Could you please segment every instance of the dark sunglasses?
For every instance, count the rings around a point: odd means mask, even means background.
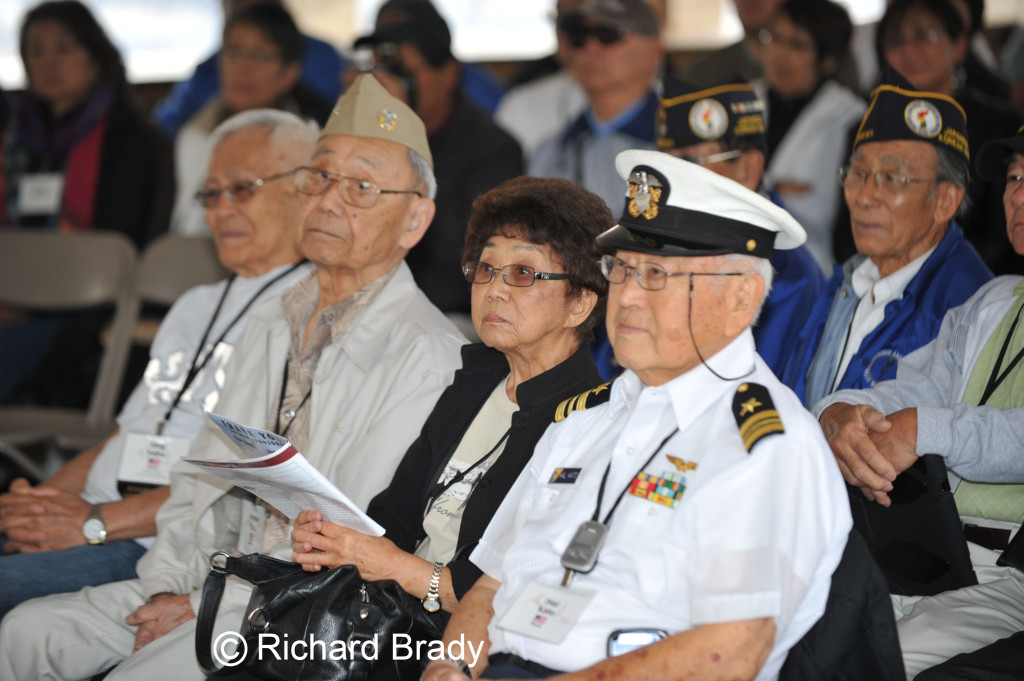
[[[596,38],[601,45],[608,46],[617,43],[625,39],[628,34],[628,30],[624,28],[615,26],[597,25],[590,26],[574,21],[566,21],[561,25],[560,29],[570,44],[575,48],[582,48],[587,42],[590,37]]]

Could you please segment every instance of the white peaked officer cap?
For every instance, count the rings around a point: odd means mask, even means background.
[[[806,232],[789,213],[758,193],[698,165],[657,151],[627,150],[616,157],[616,170],[627,183],[625,204],[619,224],[598,237],[598,242],[607,247],[637,252],[673,256],[710,256],[734,253],[769,258],[775,249],[794,249],[806,241]]]

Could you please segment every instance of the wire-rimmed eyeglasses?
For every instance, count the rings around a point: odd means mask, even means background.
[[[297,171],[293,169],[267,177],[233,183],[229,186],[220,188],[204,188],[195,192],[194,199],[205,209],[211,208],[222,194],[233,203],[241,204],[251,199],[256,190],[263,186],[268,182],[290,176]]]
[[[528,265],[512,264],[497,268],[489,264],[481,262],[468,262],[463,265],[462,270],[467,281],[474,284],[486,284],[492,281],[500,270],[504,283],[514,287],[528,287],[533,285],[536,280],[566,280],[571,279],[570,274],[539,272]]]
[[[937,182],[939,178],[913,178],[901,173],[883,170],[870,171],[860,168],[847,165],[838,169],[838,181],[845,191],[859,191],[866,184],[868,177],[873,177],[876,188],[889,195],[897,195],[903,192],[908,185],[914,183],[930,183]]]
[[[294,183],[299,192],[307,195],[316,196],[322,195],[329,188],[332,183],[337,183],[337,190],[341,199],[350,205],[361,208],[373,208],[381,194],[414,194],[422,198],[422,193],[417,190],[394,190],[382,189],[367,180],[338,175],[313,167],[300,167],[295,170]]]
[[[656,263],[642,262],[632,266],[612,255],[606,255],[601,257],[600,264],[602,273],[609,282],[615,284],[624,283],[629,276],[633,276],[640,287],[652,291],[664,289],[669,277],[686,275],[695,276],[738,276],[752,274],[748,271],[740,272],[669,272]]]

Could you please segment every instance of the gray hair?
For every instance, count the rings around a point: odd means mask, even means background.
[[[409,148],[409,161],[417,178],[425,189],[427,198],[435,199],[437,190],[437,182],[433,170],[427,160],[419,153],[411,148]]]
[[[954,217],[961,220],[970,208],[970,200],[966,190],[970,179],[970,168],[969,163],[962,154],[943,146],[935,145],[937,155],[936,176],[936,183],[928,200],[933,199],[937,191],[938,183],[948,182],[965,191]]]
[[[306,149],[306,158],[311,156],[316,145],[320,130],[318,125],[312,120],[305,120],[289,112],[264,108],[244,111],[233,116],[224,121],[213,130],[210,136],[210,149],[214,149],[223,139],[235,133],[261,126],[270,130],[268,141],[271,145],[294,146]]]
[[[753,272],[762,278],[765,288],[764,294],[758,304],[757,308],[749,326],[754,326],[758,320],[765,302],[770,294],[773,282],[774,271],[769,259],[743,254],[728,254],[723,257],[723,262],[735,266],[739,266],[740,270]]]

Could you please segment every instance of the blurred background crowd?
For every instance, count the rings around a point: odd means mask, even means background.
[[[469,311],[469,298],[458,261],[473,198],[519,174],[566,177],[601,195],[617,215],[619,180],[610,164],[595,161],[620,148],[654,148],[653,113],[665,74],[702,86],[740,75],[754,83],[768,110],[763,188],[776,194],[808,231],[810,252],[826,274],[854,252],[846,208],[833,173],[847,152],[882,63],[888,61],[916,87],[952,96],[967,112],[971,152],[990,139],[1012,135],[1024,114],[1024,4],[1010,0],[910,0],[828,3],[793,0],[650,0],[660,23],[652,26],[635,13],[612,23],[563,21],[583,0],[492,3],[398,1],[326,2],[225,0],[222,7],[212,2],[162,3],[158,8],[122,2],[3,3],[0,57],[0,126],[3,130],[0,228],[45,228],[61,232],[108,230],[124,233],[141,252],[160,233],[206,234],[204,210],[194,199],[210,154],[210,131],[233,114],[262,106],[288,110],[323,124],[332,103],[359,71],[373,71],[390,92],[410,103],[426,124],[438,177],[437,212],[429,232],[407,259],[419,284],[439,309],[456,317]],[[0,356],[21,358],[0,367],[0,402],[36,402],[79,407],[87,402],[98,362],[102,320],[94,315],[22,316],[16,308],[0,306]],[[1024,271],[1023,259],[1006,249],[999,188],[974,179],[968,190],[971,208],[961,221],[966,235],[996,274]],[[141,350],[123,384],[133,386],[146,361]]]

